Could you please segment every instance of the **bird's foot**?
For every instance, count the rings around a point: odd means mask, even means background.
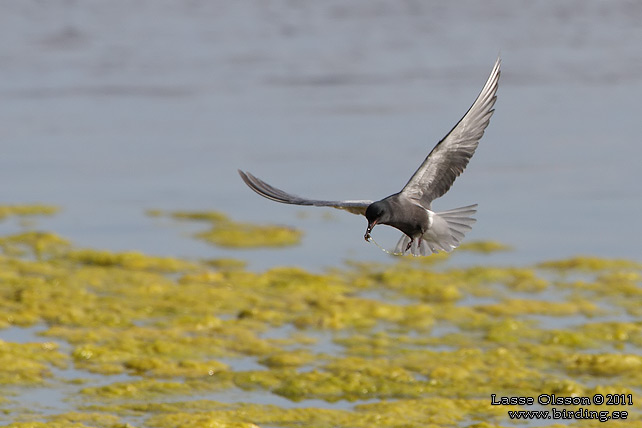
[[[411,238],[404,251],[404,253],[408,251],[411,247],[414,239],[412,238]]]

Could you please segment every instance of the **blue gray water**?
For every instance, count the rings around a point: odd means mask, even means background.
[[[642,2],[628,1],[571,0],[562,2],[521,0],[435,2],[431,1],[168,1],[138,2],[17,1],[0,3],[0,204],[39,202],[58,205],[64,210],[55,217],[36,220],[38,228],[55,231],[81,246],[200,258],[233,257],[247,260],[254,269],[287,264],[318,270],[351,259],[381,261],[390,257],[362,239],[366,220],[346,213],[278,205],[254,195],[240,180],[235,169],[245,168],[278,187],[310,197],[378,199],[399,190],[436,142],[450,130],[476,97],[499,52],[504,62],[496,113],[468,169],[447,195],[433,204],[436,210],[479,203],[478,222],[467,239],[498,240],[516,249],[483,259],[496,264],[525,264],[579,254],[642,259],[639,222],[642,212],[642,151],[640,109],[642,93]],[[145,216],[149,209],[222,210],[237,220],[292,225],[306,231],[302,246],[277,250],[229,250],[212,247],[189,237],[199,227]],[[24,403],[45,403],[55,411],[66,406],[47,388],[23,394]],[[3,340],[32,341],[39,328],[3,330]],[[376,228],[374,238],[392,246],[398,233]],[[0,222],[1,233],[22,228],[16,221]],[[279,399],[265,393],[257,401]],[[461,263],[475,256],[455,255]]]
[[[55,231],[84,246],[194,257],[240,257],[259,268],[292,263],[314,269],[352,259],[383,260],[389,257],[364,241],[365,220],[345,213],[277,205],[248,191],[235,172],[242,167],[284,189],[310,197],[377,199],[399,190],[436,142],[447,133],[474,100],[499,52],[504,62],[495,115],[469,168],[445,197],[433,204],[437,210],[479,202],[478,222],[468,239],[495,239],[516,247],[516,252],[500,256],[510,264],[581,254],[642,259],[638,221],[642,213],[640,115],[642,92],[642,3],[629,1],[494,1],[490,2],[356,1],[252,1],[74,2],[3,2],[0,6],[0,203],[43,202],[61,206],[64,211],[54,218],[40,221],[39,227]],[[188,238],[188,227],[145,217],[145,209],[223,210],[238,220],[293,225],[306,230],[303,245],[283,250],[235,251],[214,248]],[[377,229],[374,238],[392,245],[397,237]]]

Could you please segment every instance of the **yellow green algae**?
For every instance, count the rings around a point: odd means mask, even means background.
[[[491,396],[536,397],[545,394],[568,397],[623,395],[634,403],[614,406],[590,404],[586,409],[627,411],[626,421],[609,421],[609,426],[641,427],[642,371],[642,266],[638,262],[581,257],[547,262],[531,267],[504,267],[493,264],[459,267],[445,256],[429,259],[393,258],[387,263],[349,263],[318,273],[294,267],[277,267],[261,272],[247,270],[242,259],[189,260],[138,253],[80,248],[54,233],[28,230],[0,237],[0,422],[9,427],[232,427],[489,427],[517,425],[507,411],[532,410],[533,406],[491,405]],[[63,404],[28,403],[31,391],[64,396]],[[541,426],[602,426],[598,420],[550,420]],[[506,250],[496,243],[475,243],[461,250],[485,253]],[[226,221],[211,213],[182,213],[184,217],[201,221]]]
[[[37,216],[41,216],[43,215],[48,216],[56,214],[59,210],[56,206],[41,204],[24,204],[22,205],[0,205],[0,220],[13,216],[22,217]]]
[[[177,211],[166,213],[160,210],[148,210],[147,214],[153,217],[166,216],[179,220],[199,221],[209,223],[211,229],[195,234],[194,236],[207,242],[221,247],[230,248],[282,247],[300,244],[303,233],[299,230],[290,227],[279,225],[260,225],[232,220],[226,214],[216,211],[200,211],[196,212],[184,211]]]

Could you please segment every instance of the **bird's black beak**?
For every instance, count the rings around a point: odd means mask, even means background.
[[[372,230],[376,224],[376,221],[371,222],[373,223],[369,223],[365,234],[364,237],[364,239],[368,242],[370,242],[371,236],[370,238],[370,234]]]

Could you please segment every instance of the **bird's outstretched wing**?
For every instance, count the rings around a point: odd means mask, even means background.
[[[243,180],[253,191],[266,198],[274,201],[288,204],[325,207],[330,207],[344,210],[354,214],[365,215],[366,209],[372,202],[363,200],[347,201],[333,201],[306,199],[286,192],[270,185],[249,173],[239,170],[238,172]]]
[[[429,208],[432,201],[446,193],[450,188],[455,180],[463,171],[473,155],[494,111],[493,107],[495,103],[500,73],[500,59],[498,58],[486,83],[472,106],[457,124],[433,149],[416,172],[402,190],[401,194],[417,201],[424,207]]]

